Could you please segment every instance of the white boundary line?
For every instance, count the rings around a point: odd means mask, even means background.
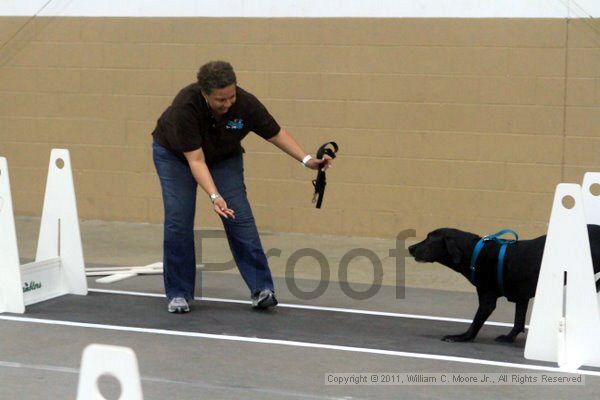
[[[197,381],[191,382],[174,380],[150,376],[140,375],[141,382],[150,382],[163,384],[186,385],[184,386],[213,390],[223,390],[243,393],[248,398],[248,392],[262,394],[277,395],[277,398],[288,397],[323,400],[343,400],[347,397],[322,396],[299,392],[254,387],[252,388],[241,386],[240,387],[214,384],[202,381]],[[0,368],[10,368],[53,372],[80,375],[80,369],[76,368],[38,364],[29,364],[16,362],[4,361],[0,361]]]
[[[498,367],[562,373],[569,373],[593,376],[600,376],[600,371],[576,370],[563,369],[554,367],[503,362],[480,359],[417,353],[365,348],[293,341],[257,338],[227,335],[223,335],[145,328],[111,325],[85,323],[55,320],[48,320],[33,318],[0,315],[0,320],[62,326],[99,329],[117,331],[156,334],[174,336],[210,339],[250,343],[280,345],[285,346],[340,351],[421,359],[493,366]]]
[[[471,324],[473,320],[467,319],[421,315],[374,311],[368,310],[315,306],[279,303],[278,307],[286,308],[345,313],[388,317],[414,319],[428,320],[446,322],[466,323]],[[87,291],[91,292],[126,295],[149,297],[157,297],[164,298],[165,296],[161,294],[140,292],[134,292],[103,289],[90,289]],[[205,297],[196,297],[195,300],[204,301],[243,304],[251,304],[251,301]],[[514,324],[498,322],[488,322],[484,324],[489,326],[512,327]]]

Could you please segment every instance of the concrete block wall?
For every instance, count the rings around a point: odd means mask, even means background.
[[[325,18],[158,18],[0,17],[0,112],[0,154],[9,160],[15,210],[22,215],[40,215],[49,150],[58,146],[72,150],[80,218],[161,223],[162,204],[150,152],[151,132],[159,115],[181,87],[193,81],[198,67],[208,60],[225,59],[235,65],[240,85],[257,95],[281,124],[293,134],[307,151],[314,152],[324,141],[335,140],[340,146],[340,156],[330,173],[324,207],[317,211],[311,203],[313,174],[252,133],[245,141],[247,186],[259,228],[274,231],[389,237],[411,227],[421,236],[439,226],[453,226],[483,234],[509,227],[527,236],[546,232],[555,184],[563,181],[580,182],[585,171],[600,169],[600,23],[597,19]],[[196,223],[201,226],[220,226],[206,199],[200,192]]]

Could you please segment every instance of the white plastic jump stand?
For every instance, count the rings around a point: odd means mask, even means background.
[[[81,370],[79,379],[77,400],[95,400],[104,399],[98,386],[98,381],[101,376],[106,375],[112,376],[119,381],[121,388],[121,392],[120,399],[135,400],[143,400],[138,364],[136,356],[131,348],[96,344],[88,345],[82,354]]]
[[[548,231],[525,348],[525,358],[558,363],[559,367],[569,370],[575,370],[583,365],[600,366],[600,354],[597,344],[600,331],[600,318],[595,286],[594,275],[584,207],[584,194],[578,184],[559,184],[556,189]]]
[[[20,266],[6,159],[0,159],[0,196],[1,200],[0,213],[0,276],[0,312],[25,313],[25,306],[67,294],[87,295],[87,285],[73,182],[70,159],[68,150],[53,149],[51,154],[35,262]]]
[[[0,269],[0,312],[24,313],[25,309],[21,280],[21,276],[19,268],[20,262],[18,251],[17,240],[14,220],[9,176],[6,158],[0,156]]]
[[[582,190],[585,213],[586,223],[594,225],[600,225],[600,173],[596,172],[587,172],[584,176]],[[598,195],[593,194],[596,184],[598,187]]]
[[[587,172],[584,176],[582,190],[586,221],[587,225],[600,225],[600,173],[596,172]],[[600,279],[600,272],[595,275],[596,280]],[[599,304],[600,309],[600,293],[597,293]]]

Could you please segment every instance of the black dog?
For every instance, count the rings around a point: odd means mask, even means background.
[[[475,281],[479,302],[479,306],[472,323],[467,331],[461,334],[444,336],[442,340],[449,342],[473,341],[483,324],[495,309],[497,299],[504,295],[511,302],[516,303],[514,327],[508,334],[497,337],[495,341],[506,342],[513,342],[518,334],[524,331],[528,302],[535,294],[546,239],[546,235],[530,240],[522,240],[508,246],[504,262],[503,279],[504,294],[502,294],[497,277],[498,254],[502,244],[495,241],[488,241],[478,256]],[[425,240],[409,247],[409,252],[417,262],[437,262],[450,268],[471,280],[470,262],[474,249],[481,237],[474,234],[450,228],[442,228],[429,233]],[[600,226],[588,224],[588,231],[595,274],[600,271]],[[600,280],[596,282],[597,291],[600,286]]]

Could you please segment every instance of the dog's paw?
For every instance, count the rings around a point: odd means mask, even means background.
[[[471,341],[474,339],[473,338],[469,336],[464,334],[459,334],[461,335],[449,335],[445,336],[440,340],[447,342],[464,342]]]
[[[513,343],[515,340],[515,336],[509,335],[501,335],[497,337],[496,336],[495,341],[503,343]]]

